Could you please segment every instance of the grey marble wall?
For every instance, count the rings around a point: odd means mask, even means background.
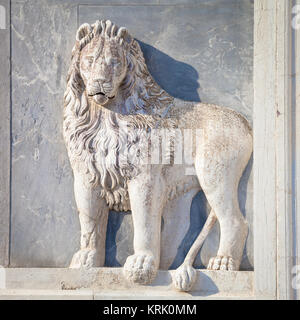
[[[93,22],[98,19],[110,19],[119,25],[126,26],[139,41],[151,73],[159,84],[172,95],[185,100],[210,102],[234,108],[252,121],[253,1],[249,0],[130,0],[94,1],[12,0],[12,155],[11,238],[10,265],[16,267],[62,267],[68,265],[73,254],[79,247],[79,223],[72,189],[73,179],[62,136],[62,103],[66,75],[77,26],[84,22]],[[108,224],[106,266],[121,266],[132,251],[133,228],[130,214],[122,214],[111,212]],[[203,225],[207,214],[205,197],[200,192],[186,211],[188,232],[180,241],[172,267],[179,264]],[[250,162],[239,186],[240,206],[251,226],[242,266],[243,270],[253,268],[252,221],[252,179]],[[210,255],[216,253],[219,234],[218,225],[206,241],[195,264],[201,268]]]

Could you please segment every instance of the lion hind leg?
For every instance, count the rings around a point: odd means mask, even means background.
[[[206,156],[198,157],[195,165],[197,174],[201,186],[209,203],[219,222],[221,231],[219,249],[216,257],[213,257],[208,264],[208,269],[219,270],[239,270],[246,239],[248,232],[248,225],[240,210],[238,199],[238,187],[239,181],[249,159],[251,152],[247,152],[238,146],[226,145],[222,145],[217,141],[211,141],[204,146],[201,154]]]
[[[239,270],[246,239],[248,232],[248,225],[241,212],[239,206],[236,196],[232,196],[234,200],[228,200],[221,204],[222,193],[211,194],[207,196],[209,202],[213,208],[220,225],[220,242],[217,257],[211,258],[208,265],[208,269],[219,270]]]

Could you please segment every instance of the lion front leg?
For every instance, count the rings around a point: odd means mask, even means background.
[[[74,190],[76,203],[78,208],[81,231],[80,250],[75,253],[70,264],[70,268],[83,268],[100,267],[104,265],[105,257],[105,244],[108,213],[108,208],[104,199],[100,198],[99,193],[99,189],[91,185],[87,180],[87,176],[78,172],[74,171]]]
[[[142,284],[148,284],[152,282],[156,276],[160,260],[161,217],[163,204],[163,199],[165,195],[162,181],[160,181],[160,173],[148,173],[150,172],[141,174],[131,182],[128,187],[132,213],[134,229],[134,255],[128,257],[124,266],[124,273],[126,278],[132,282]]]

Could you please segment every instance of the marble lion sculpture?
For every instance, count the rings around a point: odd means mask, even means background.
[[[70,267],[75,268],[99,267],[104,266],[106,230],[109,210],[132,212],[134,231],[134,254],[128,257],[123,269],[125,277],[131,282],[142,284],[150,284],[156,276],[160,262],[161,220],[165,212],[167,202],[184,196],[183,188],[177,187],[184,184],[203,191],[211,207],[211,211],[203,228],[180,267],[174,272],[173,283],[177,289],[186,291],[191,289],[196,277],[193,262],[204,240],[214,223],[218,220],[221,232],[217,256],[210,259],[207,269],[218,270],[239,270],[242,255],[248,231],[247,223],[240,211],[237,192],[239,181],[252,153],[252,131],[245,118],[233,110],[210,104],[186,102],[174,98],[160,88],[151,76],[146,66],[140,46],[124,27],[120,28],[108,20],[100,20],[91,25],[83,23],[78,30],[67,79],[67,86],[64,97],[64,116],[63,127],[64,137],[74,175],[74,190],[81,228],[81,248],[73,256]],[[149,161],[149,150],[157,145],[152,140],[159,135],[160,129],[165,132],[201,129],[194,140],[192,158],[195,175],[187,175],[183,164],[174,162],[174,148],[178,143],[177,138],[170,139],[169,160],[154,164]]]

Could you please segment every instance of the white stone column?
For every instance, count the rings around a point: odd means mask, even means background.
[[[300,123],[299,102],[295,97],[300,94],[299,87],[292,75],[297,74],[299,66],[299,31],[292,31],[292,8],[295,3],[291,0],[255,0],[254,53],[254,216],[255,296],[259,298],[282,299],[296,299],[296,293],[292,286],[292,267],[296,263],[295,258],[299,253],[299,207],[297,211],[296,195],[300,179],[300,142]],[[296,123],[296,114],[299,118]]]
[[[292,81],[293,85],[292,90],[292,99],[294,108],[293,111],[293,129],[294,127],[293,135],[294,157],[293,180],[295,190],[294,194],[295,198],[293,209],[293,224],[294,222],[293,231],[293,252],[295,257],[293,261],[294,266],[297,266],[298,274],[293,274],[293,277],[298,276],[300,279],[300,0],[294,0],[293,9],[292,25],[294,25],[292,35],[293,42],[292,51],[293,49],[292,56]],[[294,290],[294,297],[300,301],[300,288]],[[296,25],[293,24],[297,21]],[[300,281],[298,281],[299,286]]]

